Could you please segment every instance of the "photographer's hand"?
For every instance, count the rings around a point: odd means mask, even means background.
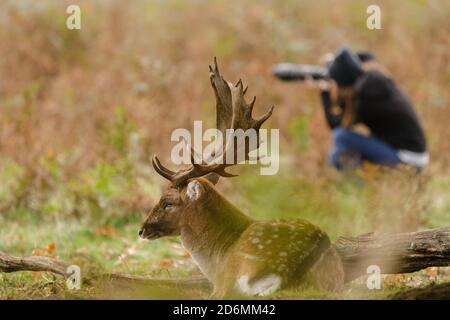
[[[318,89],[322,91],[329,91],[330,89],[330,81],[326,80],[314,80],[311,76],[307,76],[304,82],[307,88],[312,89]]]

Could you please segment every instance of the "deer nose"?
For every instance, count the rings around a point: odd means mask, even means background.
[[[142,237],[144,233],[144,229],[142,228],[141,228],[138,233],[140,237]]]

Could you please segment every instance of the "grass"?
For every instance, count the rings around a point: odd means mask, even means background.
[[[0,219],[0,224],[5,227],[1,234],[0,251],[19,256],[42,255],[57,258],[80,266],[85,278],[82,289],[78,291],[68,290],[60,277],[44,273],[30,273],[0,274],[0,299],[60,298],[205,298],[209,296],[209,292],[199,291],[178,292],[154,287],[137,289],[122,288],[110,296],[109,283],[95,281],[102,273],[118,273],[162,277],[183,277],[200,273],[176,237],[151,241],[138,240],[137,233],[143,218],[135,215],[105,218],[64,218],[54,217],[45,219],[34,213],[24,210],[18,210]],[[411,177],[404,173],[388,172],[370,180],[367,172],[359,172],[359,176],[349,177],[338,177],[334,180],[327,180],[327,187],[322,186],[316,182],[306,183],[287,178],[275,181],[270,178],[255,180],[254,175],[244,174],[234,182],[244,191],[231,197],[232,201],[247,209],[248,213],[261,219],[285,217],[302,217],[320,225],[335,240],[338,236],[359,234],[379,229],[384,216],[376,217],[385,213],[386,205],[381,207],[368,205],[375,197],[375,190],[383,195],[385,184],[392,184],[392,175],[397,183],[401,177],[411,184]],[[288,291],[277,294],[274,298],[325,299],[352,299],[356,298],[371,299],[381,299],[405,287],[428,284],[434,278],[425,271],[416,276],[397,278],[393,276],[384,282],[389,283],[382,291],[372,291],[365,289],[363,279],[358,283],[351,284],[343,295],[312,291],[302,292]],[[427,225],[433,227],[442,225],[434,223],[445,215],[449,203],[441,204],[428,210]],[[398,218],[397,227],[393,218],[388,219],[391,230],[402,230],[410,216]],[[261,192],[269,185],[273,186],[269,194]],[[434,190],[440,190],[441,183],[428,183],[436,186]],[[446,271],[440,281],[446,279]],[[416,212],[409,212],[415,218]],[[413,184],[418,182],[414,177]],[[348,220],[353,222],[350,226]]]
[[[20,298],[65,297],[85,297],[95,289],[90,281],[102,274],[116,272],[136,275],[169,276],[185,276],[193,271],[194,266],[189,261],[178,239],[164,239],[159,241],[147,242],[138,238],[137,233],[141,221],[137,219],[117,219],[106,225],[97,225],[87,221],[74,220],[56,222],[51,224],[38,222],[32,217],[22,217],[11,221],[2,221],[2,225],[8,224],[8,230],[2,233],[2,243],[0,251],[19,256],[38,255],[52,257],[80,266],[86,282],[80,292],[75,292],[67,289],[64,281],[59,277],[44,273],[21,272],[14,274],[0,274],[0,299]]]
[[[63,280],[47,273],[0,274],[0,299],[131,297],[149,298],[206,297],[206,292],[177,292],[143,288],[136,296],[131,289],[112,290],[95,282],[99,273],[113,272],[170,277],[199,274],[176,238],[147,242],[138,241],[137,232],[146,212],[158,199],[164,182],[152,171],[149,159],[155,153],[167,160],[171,149],[170,134],[174,128],[191,128],[193,120],[203,119],[212,125],[214,98],[208,82],[207,66],[217,55],[223,75],[232,82],[242,77],[249,86],[249,95],[258,97],[255,112],[258,116],[267,105],[276,104],[276,109],[267,126],[280,129],[280,172],[275,176],[260,176],[257,168],[249,166],[237,170],[241,177],[221,181],[219,188],[243,211],[259,219],[302,217],[321,227],[335,240],[344,235],[409,231],[450,225],[450,173],[448,169],[450,161],[449,90],[449,4],[445,2],[411,1],[407,2],[379,1],[383,17],[383,30],[371,32],[365,28],[366,2],[349,1],[329,9],[326,1],[239,2],[235,1],[135,1],[125,5],[123,1],[7,1],[0,3],[0,74],[6,75],[0,82],[0,250],[17,256],[46,255],[80,265],[86,277],[81,291],[68,291]],[[372,167],[350,174],[339,174],[325,164],[331,136],[325,125],[317,93],[276,81],[270,74],[271,65],[281,61],[316,64],[321,54],[333,50],[342,43],[373,51],[412,100],[425,127],[432,163],[422,175],[416,177],[406,170],[381,172]],[[386,278],[384,290],[375,292],[364,289],[364,281],[353,283],[344,294],[336,296],[317,292],[285,292],[274,298],[383,298],[399,289],[447,279],[446,273],[427,270],[413,275]],[[68,4],[80,4],[82,11],[82,30],[72,32],[65,27],[65,10]]]

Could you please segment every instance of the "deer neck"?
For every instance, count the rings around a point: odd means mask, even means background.
[[[181,237],[183,245],[190,254],[204,274],[211,280],[215,277],[216,272],[220,272],[220,266],[229,249],[239,238],[242,233],[253,221],[250,217],[246,215],[233,205],[215,190],[211,190],[211,194],[207,195],[204,200],[190,208],[186,214],[181,226]]]

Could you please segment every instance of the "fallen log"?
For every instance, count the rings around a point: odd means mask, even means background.
[[[24,258],[11,256],[4,253],[0,252],[0,272],[11,273],[9,272],[26,271],[45,271],[54,273],[59,275],[66,276],[66,273],[68,265],[65,263],[57,260],[39,256],[32,256]]]
[[[113,282],[115,286],[121,286],[128,287],[136,285],[156,286],[180,289],[180,290],[191,289],[210,291],[212,290],[212,286],[208,280],[201,276],[192,276],[188,278],[173,278],[151,277],[121,274],[119,273],[108,273],[99,275],[93,275],[97,280],[101,280]],[[0,252],[0,272],[9,273],[23,271],[50,272],[66,278],[71,275],[66,272],[69,264],[52,258],[39,256],[32,256],[23,258],[13,256]]]
[[[447,283],[436,284],[432,284],[424,287],[407,289],[388,296],[389,300],[446,300],[450,299],[450,283],[446,282]]]
[[[365,235],[354,237],[341,237],[335,244],[343,262],[346,276],[346,281],[350,281],[364,274],[367,274],[367,267],[371,265],[375,265],[379,267],[382,274],[393,274],[414,272],[429,267],[450,266],[450,228],[441,228],[415,232],[394,234],[390,235]]]
[[[445,266],[450,266],[450,227],[423,231],[376,236],[371,234],[354,237],[340,237],[335,244],[343,262],[347,282],[367,273],[367,267],[371,265],[377,265],[383,274],[411,273],[428,267]],[[10,256],[0,252],[0,272],[31,271],[49,271],[66,277],[67,264],[54,259],[43,257],[31,257],[23,258]],[[194,279],[190,278],[182,279],[162,279],[116,274],[107,275],[114,281],[148,283],[156,283],[169,286],[189,287],[200,286],[209,287],[207,280],[200,277]]]

